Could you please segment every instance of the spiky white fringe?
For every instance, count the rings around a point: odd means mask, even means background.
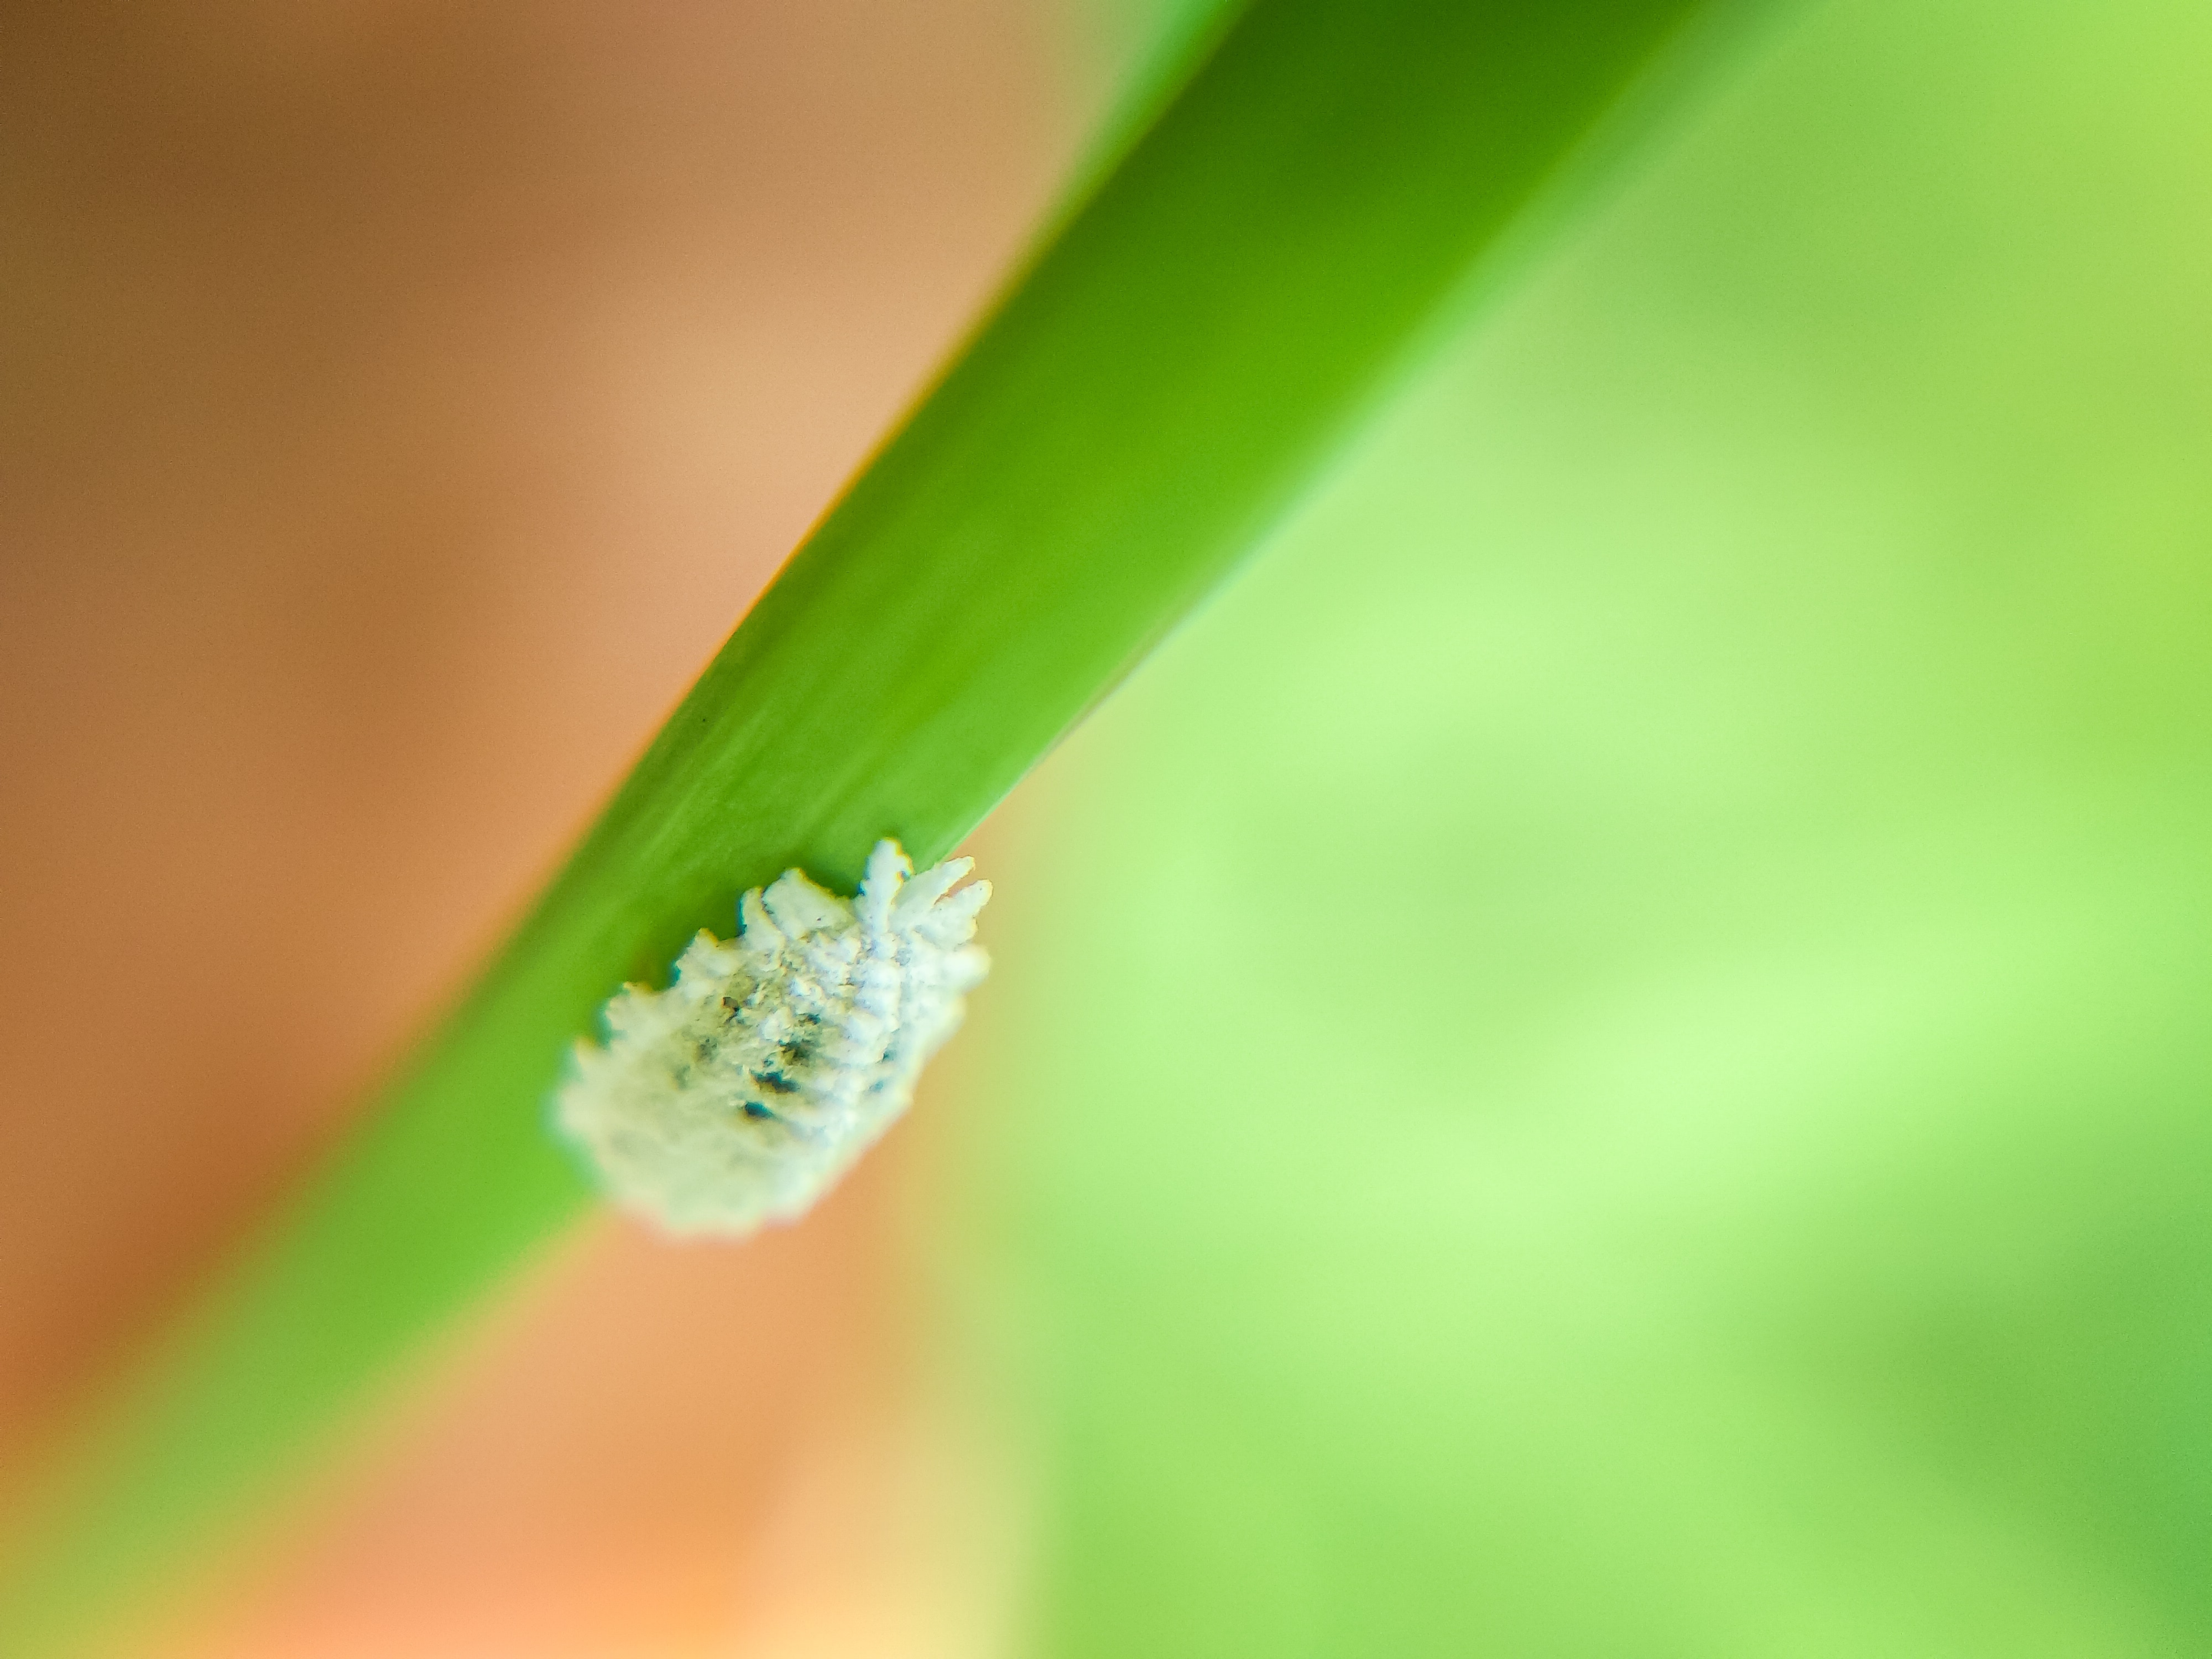
[[[605,1046],[580,1042],[554,1104],[558,1127],[583,1150],[613,1200],[673,1233],[738,1236],[803,1215],[908,1106],[922,1066],[961,1024],[965,996],[988,973],[988,956],[970,941],[990,884],[981,880],[953,891],[973,860],[951,860],[917,876],[896,842],[884,839],[872,849],[857,896],[849,901],[823,890],[796,868],[740,901],[740,936],[726,944],[703,929],[683,952],[666,990],[627,984],[605,1005]]]

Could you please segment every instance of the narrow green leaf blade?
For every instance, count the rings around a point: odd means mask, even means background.
[[[225,1528],[424,1340],[590,1202],[584,1179],[544,1133],[543,1103],[568,1044],[623,978],[656,978],[692,929],[727,922],[736,894],[793,863],[849,887],[875,837],[895,834],[923,862],[947,853],[1070,725],[1233,566],[1370,397],[1423,323],[1698,0],[1265,0],[1243,15],[1177,99],[1083,206],[737,630],[514,940],[325,1171],[144,1374],[0,1581],[0,1652],[54,1651]]]

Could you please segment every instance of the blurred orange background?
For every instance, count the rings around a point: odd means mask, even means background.
[[[441,5],[10,5],[0,60],[0,811],[8,1154],[0,1159],[0,1467],[18,1467],[327,1144],[362,1085],[489,944],[768,577],[970,319],[1046,206],[1105,83],[1081,21],[1006,0]],[[171,1655],[902,1654],[975,1650],[991,1565],[956,1571],[912,1498],[945,1451],[918,1401],[901,1329],[896,1208],[907,1154],[896,1142],[805,1227],[743,1250],[665,1250],[617,1224],[596,1224],[455,1353],[283,1533],[149,1644]]]

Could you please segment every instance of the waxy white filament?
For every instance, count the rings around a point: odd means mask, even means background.
[[[961,1024],[965,996],[988,973],[988,956],[970,941],[990,885],[981,880],[953,891],[973,862],[955,859],[916,876],[897,842],[885,839],[872,849],[857,896],[849,901],[819,888],[796,868],[740,901],[740,936],[726,944],[702,930],[678,957],[672,983],[662,992],[628,984],[604,1006],[605,1047],[580,1042],[555,1101],[555,1121],[586,1154],[613,1200],[673,1233],[738,1236],[802,1215],[908,1105],[922,1065]]]

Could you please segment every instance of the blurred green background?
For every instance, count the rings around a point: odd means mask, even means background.
[[[939,1158],[951,1375],[982,1388],[1035,1452],[1040,1561],[1028,1628],[1049,1655],[2175,1655],[2212,1644],[2212,13],[2191,3],[1885,3],[1780,10],[1430,362],[1227,593],[1176,639],[1007,805],[994,831],[995,981],[956,1062],[978,1085]]]

